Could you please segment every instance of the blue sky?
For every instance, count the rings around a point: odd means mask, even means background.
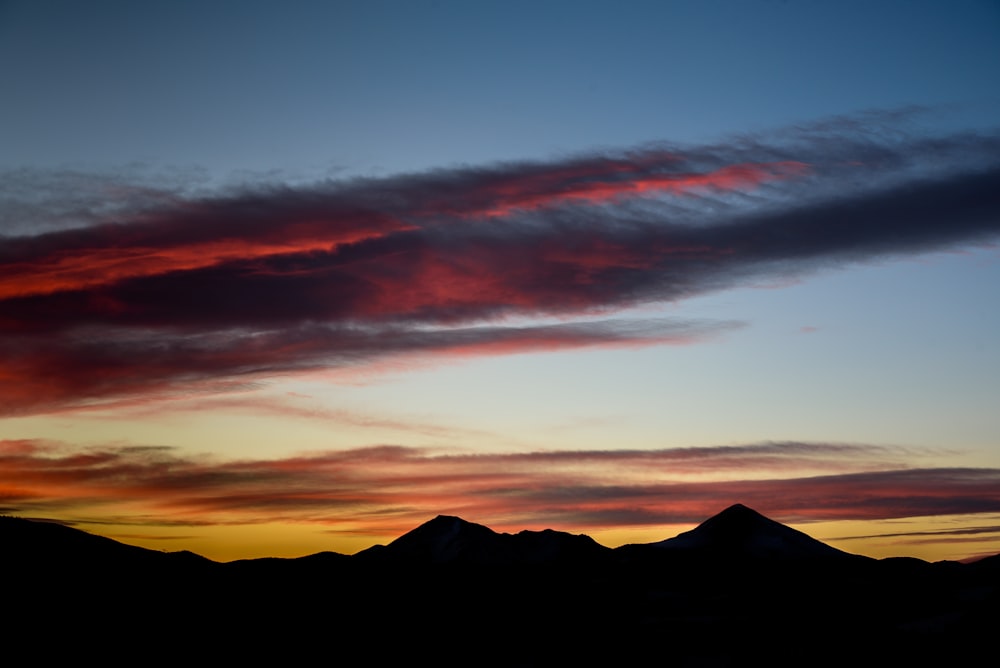
[[[392,172],[507,159],[546,158],[556,153],[661,140],[700,141],[871,109],[954,104],[974,119],[986,123],[996,110],[997,12],[995,2],[874,2],[710,2],[529,2],[493,3],[433,2],[208,2],[132,3],[6,2],[1,10],[4,87],[15,92],[5,105],[4,162],[12,166],[82,164],[118,167],[140,161],[163,167],[197,167],[215,174],[284,170],[307,177],[342,169],[352,173]]]
[[[284,199],[351,187],[352,198],[422,197],[433,182],[471,183],[486,172],[560,168],[603,155],[625,160],[669,149],[721,174],[737,162],[780,154],[811,169],[829,151],[829,163],[800,191],[787,163],[767,159],[762,183],[665,202],[649,200],[696,226],[724,214],[822,201],[845,206],[872,187],[922,187],[920,178],[997,167],[1000,96],[1000,7],[994,2],[214,2],[0,2],[0,227],[3,261],[18,273],[32,241],[63,228],[96,229],[110,221],[139,226],[151,210],[176,218],[198,206],[284,206]],[[219,462],[278,460],[301,453],[399,446],[432,453],[651,450],[793,442],[907,449],[899,467],[1000,469],[1000,297],[995,203],[969,200],[994,222],[916,251],[908,244],[852,255],[847,248],[808,262],[726,275],[686,293],[591,304],[591,311],[516,313],[491,324],[566,324],[627,320],[647,333],[635,345],[567,346],[552,352],[531,348],[373,357],[366,351],[349,370],[272,366],[241,385],[228,375],[199,374],[197,387],[165,395],[129,388],[48,403],[46,383],[19,385],[10,371],[4,396],[19,407],[0,417],[0,442],[30,444],[41,461],[79,453],[154,446]],[[351,527],[351,541],[328,545],[328,529],[375,510],[370,506],[282,516],[283,524],[308,526],[286,551],[357,548],[439,512],[482,512],[471,519],[520,529],[528,524],[595,532],[612,528],[554,513],[465,506],[459,494],[444,507],[396,502],[377,511],[395,522]],[[59,502],[39,491],[7,508],[19,514],[41,514],[182,546],[168,509],[115,512]],[[908,515],[828,514],[777,502],[760,510],[798,521],[903,521]],[[668,533],[713,505],[684,499],[684,511],[634,522],[633,531]],[[849,173],[852,148],[891,151],[893,162]],[[659,323],[683,324],[690,340],[649,346],[648,332]],[[963,521],[1000,524],[1000,502],[987,494]],[[951,544],[949,556],[1000,550],[1000,531],[974,546]],[[123,279],[119,287],[151,309],[160,297]],[[260,311],[277,310],[296,296],[259,292]],[[743,475],[779,475],[779,456]],[[7,359],[18,359],[24,339],[5,339]],[[8,326],[16,332],[40,315],[12,315]],[[66,318],[66,336],[93,336],[88,330]],[[48,261],[69,257],[74,242],[63,241]],[[195,547],[233,555],[209,542],[207,527]],[[916,546],[872,544],[871,551],[908,551]],[[397,200],[380,199],[380,211],[396,211]],[[618,215],[647,216],[629,203]],[[21,302],[9,302],[9,313],[28,314]],[[225,523],[206,510],[205,527]],[[147,333],[128,325],[128,342]],[[827,473],[851,467],[838,459]],[[744,499],[718,499],[718,509]],[[542,213],[514,222],[533,225]]]

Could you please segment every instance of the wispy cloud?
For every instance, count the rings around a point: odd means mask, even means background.
[[[302,395],[291,393],[280,394],[246,391],[219,394],[194,398],[181,396],[151,403],[141,398],[130,398],[102,403],[101,410],[86,409],[73,413],[74,417],[102,419],[110,412],[116,416],[131,419],[157,417],[181,413],[187,414],[212,413],[223,411],[256,416],[270,416],[313,421],[335,425],[423,435],[443,439],[468,438],[481,438],[495,435],[490,432],[469,427],[460,427],[438,423],[421,418],[389,417],[363,411],[331,408]]]
[[[938,540],[943,536],[956,537],[960,540],[966,540],[975,541],[977,536],[988,535],[1000,535],[1000,524],[996,525],[964,527],[953,529],[942,529],[931,531],[921,531],[891,532],[864,535],[844,536],[835,539],[839,541],[856,540],[866,540],[874,538],[930,538]]]
[[[612,314],[637,305],[685,298],[738,285],[780,281],[852,262],[990,241],[1000,233],[1000,135],[913,136],[893,128],[898,116],[871,114],[704,146],[658,145],[544,162],[510,163],[299,186],[263,185],[213,196],[185,197],[170,189],[126,190],[107,214],[87,207],[78,226],[28,234],[26,223],[9,223],[0,241],[0,403],[7,414],[50,411],[128,396],[227,388],[276,374],[308,369],[362,367],[392,356],[476,355],[582,347],[691,343],[729,331],[741,323],[674,320],[619,320]],[[43,203],[24,211],[42,216]],[[16,181],[28,190],[32,178]]]
[[[568,451],[474,454],[392,446],[306,453],[275,459],[223,461],[160,447],[73,448],[56,442],[0,441],[0,503],[9,513],[47,515],[85,523],[91,517],[107,522],[161,526],[261,523],[275,521],[320,523],[335,529],[363,522],[370,532],[398,532],[439,513],[457,514],[498,527],[554,527],[571,530],[699,522],[731,502],[743,502],[784,521],[896,518],[1000,511],[1000,469],[904,468],[902,463],[935,453],[880,446],[796,442],[646,451]]]

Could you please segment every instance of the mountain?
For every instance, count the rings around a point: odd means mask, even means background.
[[[744,505],[735,503],[693,529],[655,543],[626,545],[613,549],[601,545],[588,536],[552,530],[501,533],[458,517],[440,515],[391,541],[388,545],[377,545],[352,555],[323,552],[294,559],[249,559],[221,564],[187,551],[165,552],[133,546],[54,522],[0,516],[0,568],[52,569],[59,572],[130,567],[170,569],[224,566],[233,571],[273,571],[282,569],[318,569],[340,567],[351,562],[404,564],[493,564],[592,563],[611,562],[624,555],[684,556],[694,560],[712,560],[785,562],[802,560],[877,561],[866,557],[844,552],[769,518]],[[880,560],[883,565],[902,571],[929,565],[921,560],[900,557]],[[968,563],[983,573],[996,573],[1000,554]],[[966,565],[949,562],[955,568]],[[934,564],[942,570],[946,564]]]
[[[155,651],[159,658],[180,662],[197,655],[236,661],[304,663],[342,647],[360,647],[379,662],[532,666],[656,661],[678,666],[900,664],[916,666],[972,662],[993,649],[992,637],[1000,622],[1000,555],[969,563],[869,558],[846,554],[737,503],[692,530],[658,543],[607,548],[585,536],[550,530],[504,533],[452,516],[438,516],[389,542],[352,555],[321,553],[295,559],[254,559],[220,564],[189,553],[167,553],[130,546],[53,523],[0,517],[0,566],[5,594],[0,619],[8,639],[26,637],[41,627],[58,642],[45,645],[46,657],[106,659],[111,645]]]
[[[741,504],[735,504],[703,522],[693,529],[650,546],[661,550],[684,551],[703,557],[738,559],[802,560],[807,559],[857,559],[859,556],[844,552],[813,538],[804,533],[770,519]]]
[[[457,517],[440,515],[394,540],[388,546],[377,546],[356,555],[362,559],[414,564],[429,564],[500,565],[554,563],[582,563],[595,561],[610,556],[611,550],[587,536],[570,534],[549,529],[541,531],[522,531],[516,534],[498,533],[482,525],[469,522]]]
[[[205,567],[212,561],[188,551],[164,552],[129,545],[54,522],[31,520],[0,515],[0,567],[7,572],[21,570],[49,571],[53,576],[65,577],[74,576],[80,572],[95,573],[111,572],[123,568],[162,568],[174,570]]]

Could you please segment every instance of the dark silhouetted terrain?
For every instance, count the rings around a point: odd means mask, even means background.
[[[32,645],[38,659],[144,660],[308,663],[550,666],[571,663],[621,665],[628,663],[672,666],[801,665],[953,665],[991,654],[1000,617],[1000,555],[969,564],[901,558],[877,560],[843,552],[737,504],[681,535],[658,543],[607,548],[588,537],[549,530],[505,534],[455,517],[439,516],[390,543],[350,555],[323,553],[296,559],[253,559],[220,564],[189,553],[165,553],[126,545],[57,524],[0,517],[0,564],[5,575],[3,625],[8,639],[48,638]]]

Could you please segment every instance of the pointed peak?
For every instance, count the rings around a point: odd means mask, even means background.
[[[727,508],[724,512],[729,511],[752,511],[752,509],[745,505],[741,503],[735,503]]]
[[[722,511],[716,516],[731,515],[759,516],[764,517],[760,513],[740,503],[736,503]]]
[[[693,529],[657,544],[665,548],[678,549],[693,549],[710,552],[720,555],[739,556],[793,558],[841,556],[848,555],[801,532],[769,518],[738,502],[709,518]]]
[[[473,524],[457,516],[443,515],[438,515],[420,526],[457,526],[470,525]]]
[[[739,525],[748,524],[760,525],[764,524],[779,525],[780,523],[769,518],[757,511],[743,504],[736,503],[704,521],[701,526],[712,524],[735,524]]]
[[[727,521],[750,522],[762,522],[779,524],[779,522],[775,521],[758,511],[743,504],[737,503],[728,507],[712,517],[705,521],[726,519]]]

